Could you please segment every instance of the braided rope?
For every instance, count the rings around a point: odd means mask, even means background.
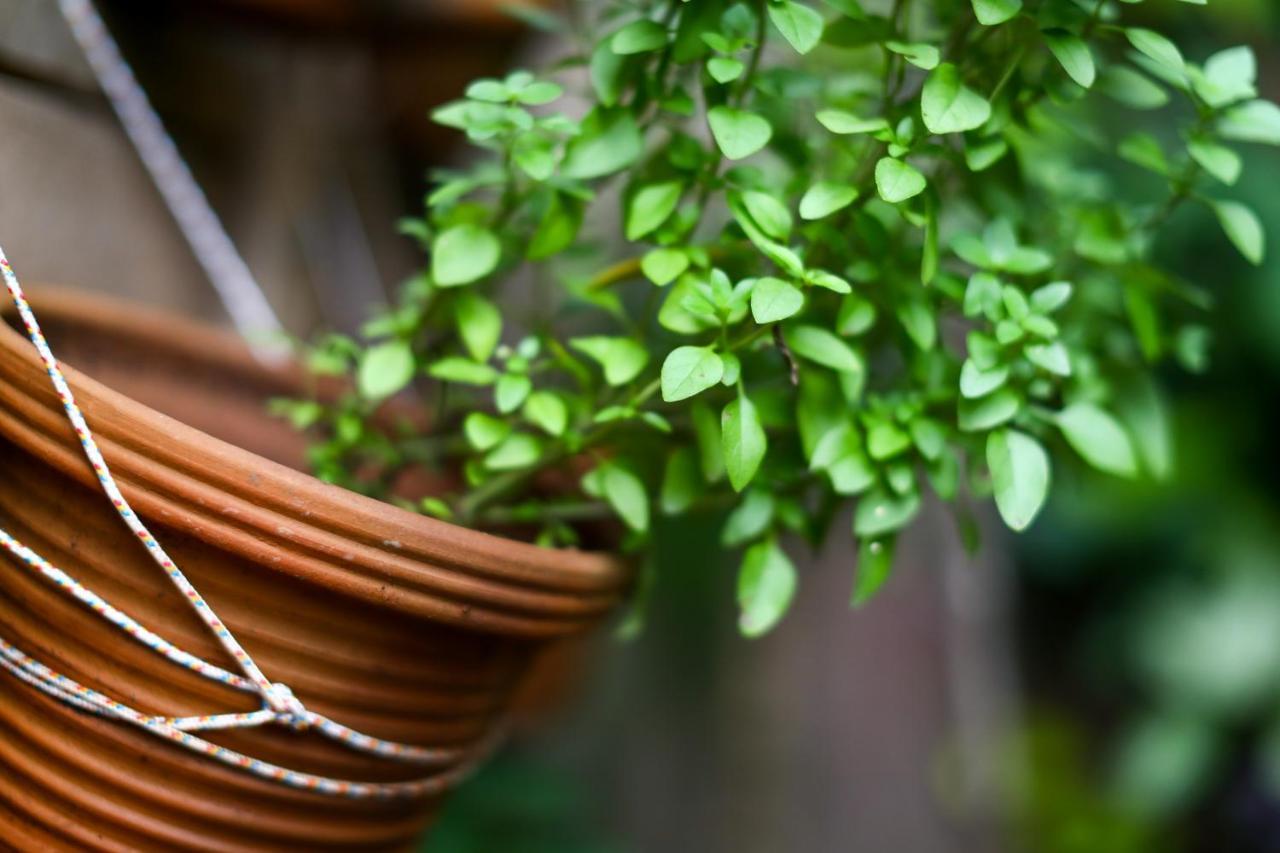
[[[396,743],[368,736],[307,709],[287,685],[269,680],[138,517],[120,491],[30,307],[7,258],[0,247],[0,274],[100,485],[120,517],[239,668],[238,675],[183,650],[143,626],[0,528],[0,548],[141,644],[174,663],[201,676],[259,696],[264,704],[259,711],[190,717],[150,717],[46,667],[0,637],[0,667],[26,683],[67,704],[130,724],[221,762],[293,787],[354,798],[415,796],[443,791],[472,770],[498,738],[497,733],[467,761],[458,751],[432,749]],[[428,778],[394,783],[368,783],[334,779],[283,768],[206,741],[190,732],[254,727],[274,724],[300,731],[313,730],[352,749],[396,760],[430,766],[456,766]]]
[[[76,40],[138,154],[238,331],[264,360],[278,360],[286,354],[283,345],[278,343],[283,328],[265,295],[210,204],[90,0],[59,0],[59,7]]]

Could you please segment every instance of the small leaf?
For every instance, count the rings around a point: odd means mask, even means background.
[[[1003,388],[987,396],[974,400],[965,399],[960,401],[958,423],[960,430],[966,432],[976,432],[989,430],[1007,422],[1016,416],[1021,407],[1021,400],[1012,389]]]
[[[1223,138],[1230,140],[1275,145],[1280,146],[1280,106],[1265,100],[1255,100],[1229,109],[1219,122],[1218,131]]]
[[[502,328],[502,316],[497,307],[490,301],[469,290],[458,294],[454,303],[455,315],[460,335],[468,352],[476,362],[485,362],[491,357],[500,339]]]
[[[562,436],[568,424],[568,409],[563,399],[552,391],[533,391],[524,402],[524,416],[528,421],[554,437]]]
[[[731,82],[739,77],[745,69],[744,63],[734,58],[718,56],[707,60],[707,71],[716,82],[723,84]]]
[[[652,20],[640,20],[628,24],[616,33],[610,41],[610,47],[616,55],[629,55],[651,51],[663,47],[667,41],[667,32],[662,26]]]
[[[594,336],[570,339],[569,343],[571,347],[583,353],[600,364],[603,369],[606,382],[612,386],[621,386],[635,378],[646,366],[649,358],[648,351],[638,342],[630,338],[622,337]]]
[[[767,633],[786,613],[794,596],[797,584],[797,573],[790,559],[772,539],[753,546],[745,553],[738,576],[737,593],[740,610],[739,628],[745,636],[756,637]]]
[[[432,249],[432,276],[435,284],[441,287],[450,287],[470,283],[487,275],[496,268],[501,254],[501,246],[496,236],[486,228],[471,224],[455,225],[436,236]]]
[[[650,519],[649,498],[643,482],[631,471],[617,462],[609,461],[600,465],[583,479],[583,489],[589,493],[604,498],[629,528],[641,534],[648,530]]]
[[[533,465],[541,455],[542,446],[536,437],[527,434],[517,433],[510,436],[499,444],[484,457],[484,465],[488,470],[497,471],[519,470]]]
[[[415,361],[411,347],[406,341],[392,340],[372,347],[362,355],[357,376],[357,383],[362,395],[370,399],[379,400],[397,393],[409,384],[415,372]]]
[[[764,277],[756,281],[751,293],[751,309],[753,317],[758,324],[773,323],[790,317],[797,313],[804,305],[804,296],[798,288],[778,278]]]
[[[888,125],[887,121],[881,117],[866,119],[845,111],[830,109],[817,112],[816,119],[830,132],[842,135],[872,133],[887,129]]]
[[[1043,34],[1050,50],[1071,79],[1084,88],[1089,89],[1097,79],[1096,66],[1088,45],[1083,39],[1064,30],[1049,30]]]
[[[1226,185],[1233,185],[1238,181],[1243,169],[1243,163],[1239,154],[1225,146],[1205,140],[1194,140],[1188,143],[1188,151],[1192,158],[1209,174]]]
[[[864,495],[859,501],[854,515],[854,531],[857,536],[869,539],[875,539],[897,531],[908,525],[919,512],[921,505],[920,494],[913,492],[899,497],[881,489]]]
[[[1235,246],[1248,261],[1260,267],[1265,257],[1265,233],[1262,225],[1256,214],[1244,204],[1233,201],[1214,201],[1212,206],[1224,231]]]
[[[523,403],[532,389],[532,382],[527,376],[515,374],[505,374],[498,379],[495,389],[495,404],[500,413],[506,414],[516,411]]]
[[[802,219],[816,221],[850,205],[858,196],[858,191],[852,186],[828,182],[820,182],[810,186],[799,203],[799,213]]]
[[[703,481],[697,457],[690,447],[679,447],[669,456],[665,469],[659,503],[664,515],[678,515],[688,509],[702,491]]]
[[[818,12],[807,6],[794,0],[772,0],[768,5],[768,14],[774,25],[798,53],[805,54],[812,50],[820,41],[824,26],[823,18]]]
[[[645,276],[654,284],[660,287],[664,286],[674,280],[689,267],[690,261],[687,253],[679,249],[657,248],[646,253],[641,260],[641,269]]]
[[[926,127],[934,134],[946,134],[973,130],[985,124],[992,114],[989,101],[962,84],[958,68],[954,64],[945,63],[940,65],[928,76],[921,97],[921,113]]]
[[[447,357],[437,361],[430,365],[428,372],[432,377],[445,381],[471,385],[483,386],[493,384],[498,378],[498,373],[493,367],[459,357]]]
[[[655,230],[665,222],[675,210],[683,190],[683,184],[678,181],[669,181],[642,187],[633,194],[627,208],[626,226],[625,233],[628,240],[635,241]]]
[[[1073,289],[1069,282],[1060,281],[1047,284],[1032,292],[1029,301],[1031,308],[1037,312],[1043,314],[1051,313],[1062,307],[1070,299]]]
[[[878,191],[883,200],[890,203],[900,203],[917,195],[925,189],[927,182],[923,174],[904,161],[889,157],[884,157],[876,164],[875,179]]]
[[[722,152],[729,160],[737,160],[745,158],[757,152],[767,144],[773,135],[772,127],[762,116],[742,110],[722,105],[711,109],[708,114],[708,120],[714,139]]]
[[[1152,30],[1143,28],[1129,28],[1124,31],[1128,39],[1135,49],[1157,63],[1180,76],[1185,75],[1186,69],[1185,61],[1176,45],[1164,36]]]
[[[1022,0],[971,0],[975,16],[983,26],[995,26],[1003,23],[1013,18],[1022,8]]]
[[[512,432],[512,426],[505,421],[482,412],[472,412],[464,422],[464,434],[469,444],[478,451],[484,452],[495,446],[507,438]]]
[[[717,384],[723,375],[723,360],[708,347],[684,346],[673,350],[667,357],[661,370],[661,387],[663,399],[669,403],[689,398]]]
[[[784,328],[784,340],[795,355],[839,372],[859,374],[866,373],[862,359],[847,343],[825,328],[811,325],[795,325]]]
[[[791,214],[785,205],[772,195],[757,191],[747,191],[740,196],[742,203],[754,224],[770,238],[787,241],[793,224]]]
[[[754,489],[745,494],[738,506],[732,511],[726,520],[722,532],[721,541],[722,547],[733,548],[741,546],[764,534],[768,529],[774,518],[775,505],[773,497],[766,490]]]
[[[986,370],[982,369],[970,358],[964,362],[961,373],[960,382],[960,392],[966,398],[980,398],[1003,386],[1007,381],[1009,374],[1009,368],[1003,365],[999,365]]]
[[[564,177],[587,180],[611,174],[626,168],[637,160],[643,149],[643,139],[637,123],[629,110],[595,110],[582,121],[581,133],[569,143],[560,171]]]
[[[742,491],[755,475],[765,455],[767,447],[767,438],[754,405],[746,395],[740,395],[725,407],[721,418],[724,464],[731,484],[735,491]]]
[[[1092,466],[1102,471],[1125,477],[1135,476],[1137,472],[1136,460],[1130,438],[1115,418],[1093,404],[1077,403],[1060,412],[1056,419],[1057,424],[1069,444]]]
[[[885,47],[889,50],[904,57],[910,63],[924,70],[931,70],[937,67],[941,57],[940,50],[934,45],[926,43],[907,43],[896,41],[885,42]]]
[[[891,536],[883,539],[863,540],[859,545],[857,569],[851,603],[852,607],[859,607],[871,600],[882,587],[891,573],[894,558],[895,542]]]
[[[1019,532],[1029,526],[1045,502],[1049,490],[1050,472],[1048,455],[1042,446],[1031,436],[1015,430],[998,430],[988,436],[986,448],[987,463],[990,470],[997,508],[1008,526]]]
[[[1028,360],[1037,366],[1050,373],[1065,377],[1072,375],[1072,368],[1069,354],[1065,346],[1060,341],[1049,344],[1034,344],[1026,347],[1025,354]]]

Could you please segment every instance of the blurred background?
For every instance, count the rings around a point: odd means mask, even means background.
[[[968,556],[945,512],[931,511],[901,548],[895,577],[872,607],[851,613],[846,605],[854,557],[843,541],[803,562],[801,591],[790,616],[764,640],[744,641],[735,629],[733,559],[715,546],[715,518],[663,528],[645,633],[625,643],[604,633],[583,653],[547,661],[565,677],[555,695],[530,697],[534,713],[495,761],[457,793],[424,849],[446,853],[589,853],[646,851],[1023,851],[1110,853],[1157,851],[1280,851],[1280,476],[1280,250],[1259,270],[1240,262],[1205,212],[1187,207],[1175,218],[1159,249],[1168,264],[1215,294],[1213,362],[1199,375],[1172,369],[1164,379],[1175,403],[1177,475],[1171,485],[1128,484],[1062,466],[1051,504],[1031,532],[1015,540],[987,519],[983,550]],[[469,79],[559,56],[555,38],[486,0],[113,0],[101,9],[228,229],[291,331],[354,330],[422,261],[393,223],[420,210],[428,171],[466,155],[459,138],[428,121],[428,109],[459,94]],[[51,1],[0,0],[0,240],[27,281],[75,285],[147,301],[223,323],[217,301],[130,147]],[[1259,58],[1262,96],[1280,98],[1280,5],[1273,0],[1215,0],[1206,8],[1152,2],[1131,12],[1177,37],[1192,60],[1229,45],[1250,44]],[[1280,247],[1280,155],[1254,147],[1238,195],[1255,206]],[[1138,169],[1113,164],[1113,180],[1151,189]]]

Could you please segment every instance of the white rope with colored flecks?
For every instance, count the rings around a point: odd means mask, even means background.
[[[91,0],[59,0],[59,9],[147,171],[217,293],[232,322],[261,360],[279,360],[287,355],[280,322],[260,286],[234,244],[124,58]]]
[[[0,247],[0,274],[94,473],[118,515],[235,662],[239,675],[184,651],[138,623],[0,528],[0,546],[25,566],[157,654],[201,676],[259,696],[264,704],[258,711],[191,717],[162,717],[146,715],[54,671],[0,637],[0,666],[26,683],[67,704],[133,725],[224,763],[296,788],[355,798],[414,796],[442,791],[468,773],[487,751],[488,743],[468,759],[455,750],[440,750],[396,743],[368,736],[307,709],[287,685],[269,680],[131,508],[118,487],[12,269]],[[401,782],[375,783],[341,780],[287,769],[226,748],[192,735],[193,731],[248,728],[278,724],[299,731],[313,730],[349,748],[395,760],[446,769],[428,778]]]

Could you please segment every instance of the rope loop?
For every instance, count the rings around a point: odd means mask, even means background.
[[[299,732],[309,730],[312,725],[312,714],[295,695],[289,686],[281,682],[270,683],[263,695],[266,707],[274,713],[277,722]]]

